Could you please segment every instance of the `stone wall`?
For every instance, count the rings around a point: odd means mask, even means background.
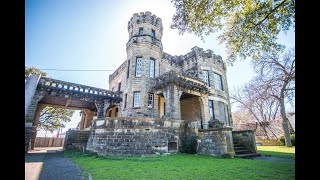
[[[256,144],[261,144],[263,146],[280,146],[280,144],[278,140],[275,140],[271,139],[273,140],[261,139],[256,139]]]
[[[180,141],[178,137],[184,133],[184,121],[173,121],[149,118],[131,118],[119,117],[117,118],[107,118],[104,120],[94,120],[91,133],[88,141],[86,150],[97,153],[100,155],[120,156],[143,155],[151,155],[157,153],[164,153],[169,151],[169,144],[173,152],[177,152]],[[172,145],[176,146],[176,148],[172,148]]]
[[[90,131],[78,130],[68,130],[66,133],[64,145],[64,149],[67,150],[77,150],[84,151],[86,147],[90,133]]]
[[[234,143],[235,142],[237,142],[241,145],[245,147],[249,150],[252,152],[250,153],[256,153],[257,151],[255,138],[255,134],[253,130],[245,130],[241,131],[232,131],[232,135]]]
[[[197,153],[198,154],[206,155],[221,156],[225,154],[230,154],[228,155],[234,156],[234,153],[232,139],[228,139],[228,133],[229,135],[232,131],[228,128],[223,128],[221,129],[215,129],[199,130],[198,134]]]

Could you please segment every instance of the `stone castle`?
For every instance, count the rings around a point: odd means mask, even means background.
[[[190,133],[199,134],[198,130],[204,130],[212,128],[216,128],[222,130],[211,132],[217,136],[209,138],[212,141],[226,141],[224,142],[213,142],[221,145],[211,149],[211,151],[207,149],[207,145],[203,144],[203,153],[209,152],[218,154],[233,153],[231,128],[232,122],[226,72],[226,66],[221,57],[221,56],[214,54],[212,50],[205,51],[201,48],[195,47],[187,54],[178,56],[169,54],[163,51],[163,47],[161,41],[163,34],[162,20],[149,12],[135,13],[128,23],[128,27],[129,39],[126,45],[127,58],[119,68],[114,73],[109,76],[109,90],[122,92],[123,101],[117,105],[111,106],[106,110],[105,116],[111,118],[106,118],[107,125],[103,127],[92,125],[97,131],[98,138],[92,135],[88,142],[87,149],[104,154],[116,154],[120,152],[113,150],[118,149],[122,138],[118,139],[117,145],[103,150],[97,149],[102,145],[93,141],[100,139],[110,140],[109,134],[118,134],[111,129],[117,129],[126,126],[123,124],[119,125],[110,123],[122,116],[132,128],[123,128],[118,132],[126,131],[130,131],[133,136],[127,140],[133,140],[135,135],[143,136],[143,141],[139,141],[133,148],[126,152],[120,151],[124,154],[148,154],[155,150],[171,151],[178,150],[180,141],[186,134]],[[155,135],[155,139],[151,139],[143,133]],[[186,127],[191,128],[186,132],[180,129]],[[111,137],[113,143],[118,138]],[[144,147],[150,145],[149,149]],[[124,137],[128,134],[124,133]],[[108,131],[108,124],[110,128]]]
[[[66,134],[65,149],[78,148],[104,155],[120,156],[135,155],[146,155],[173,152],[178,152],[181,147],[181,143],[191,136],[197,137],[197,154],[218,155],[226,155],[235,156],[234,142],[250,142],[245,145],[252,152],[256,151],[252,134],[245,132],[232,132],[232,121],[226,73],[226,65],[220,56],[215,54],[212,50],[204,50],[196,46],[192,48],[190,52],[184,55],[171,55],[163,51],[161,40],[163,33],[162,20],[151,12],[147,12],[135,13],[128,23],[129,40],[126,45],[127,58],[117,70],[109,76],[109,91],[47,78],[40,78],[38,86],[35,82],[32,89],[38,88],[31,93],[35,94],[28,102],[32,108],[26,113],[26,150],[31,137],[31,148],[36,136],[32,133],[36,127],[38,115],[41,111],[40,104],[48,104],[69,107],[81,108],[82,118],[79,124],[80,131],[70,130]],[[32,84],[30,79],[27,84]]]

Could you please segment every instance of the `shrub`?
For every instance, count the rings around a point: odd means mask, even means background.
[[[193,136],[187,136],[183,139],[181,140],[181,144],[179,150],[181,151],[179,152],[190,154],[196,154],[197,152],[196,153],[197,145],[197,141],[196,136],[192,135]]]
[[[285,146],[285,140],[284,136],[281,136],[279,140],[279,142],[281,146]],[[290,137],[292,145],[295,146],[295,134],[291,134]]]

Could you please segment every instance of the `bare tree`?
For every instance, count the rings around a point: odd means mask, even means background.
[[[294,105],[295,99],[295,54],[293,48],[284,54],[266,53],[262,55],[259,61],[254,62],[254,68],[257,73],[259,73],[257,77],[255,78],[259,88],[268,94],[275,99],[279,103],[280,107],[280,112],[282,119],[282,126],[284,133],[285,140],[286,146],[290,147],[292,146],[290,136],[289,125],[289,121],[286,114],[286,101],[290,101],[292,106]]]
[[[255,130],[259,124],[268,140],[270,138],[267,129],[271,132],[274,137],[278,138],[274,132],[271,126],[267,122],[277,119],[279,112],[279,103],[263,89],[261,87],[257,78],[255,78],[243,87],[234,90],[230,98],[237,104],[241,111],[245,113],[250,114],[253,119],[257,122]]]

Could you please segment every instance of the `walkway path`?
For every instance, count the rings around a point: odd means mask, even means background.
[[[36,151],[30,151],[26,154],[25,159],[25,179],[28,180],[82,180],[85,178],[81,176],[82,172],[80,168],[72,163],[69,159],[64,157],[63,151],[51,148],[46,150],[44,149],[36,149]]]

